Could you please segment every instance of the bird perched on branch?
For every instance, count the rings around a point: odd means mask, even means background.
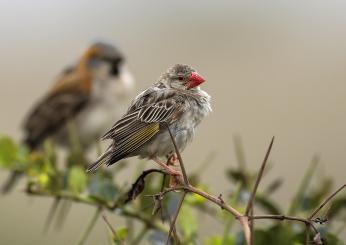
[[[197,126],[201,121],[211,110],[210,101],[210,97],[205,91],[201,90],[199,85],[206,81],[205,79],[197,73],[195,69],[187,65],[177,64],[162,74],[158,81],[137,96],[130,106],[127,112],[103,137],[103,139],[109,139],[113,141],[106,151],[100,156],[98,160],[89,166],[88,171],[94,171],[103,164],[108,166],[113,164],[122,159],[134,156],[152,159],[162,167],[170,174],[175,175],[180,175],[180,173],[160,161],[158,157],[166,156],[175,152],[174,146],[171,140],[167,126],[169,127],[176,141],[179,150],[183,150],[193,137]]]
[[[35,105],[24,122],[24,128],[25,134],[24,143],[30,150],[34,150],[40,147],[46,138],[50,137],[61,146],[69,146],[69,141],[67,123],[72,120],[75,128],[82,150],[86,149],[97,141],[102,135],[107,128],[111,127],[115,120],[121,118],[123,111],[126,107],[134,84],[132,76],[126,68],[123,54],[115,47],[107,43],[101,42],[97,42],[90,46],[82,55],[77,64],[63,71],[54,84],[44,97]],[[10,189],[19,173],[14,173],[4,186],[2,191],[6,192]]]

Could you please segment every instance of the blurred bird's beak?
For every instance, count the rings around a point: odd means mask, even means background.
[[[205,79],[196,72],[192,72],[188,82],[187,84],[187,88],[190,89],[195,87],[198,86],[204,82],[205,82]]]

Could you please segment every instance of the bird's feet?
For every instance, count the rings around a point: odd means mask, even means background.
[[[167,155],[167,165],[176,165],[177,161],[178,163],[178,158],[176,153],[171,153],[173,154]]]
[[[164,169],[167,173],[168,174],[174,176],[180,177],[182,176],[181,172],[178,171],[170,167],[166,164],[162,162],[157,158],[155,158],[151,159],[154,161]]]

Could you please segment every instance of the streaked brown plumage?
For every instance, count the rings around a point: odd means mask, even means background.
[[[159,81],[149,88],[138,95],[129,108],[126,114],[104,135],[103,139],[111,139],[112,143],[103,155],[93,164],[89,166],[88,171],[93,171],[103,164],[109,165],[113,164],[122,159],[133,156],[138,156],[153,159],[161,165],[160,161],[156,158],[174,153],[174,147],[171,141],[166,125],[169,125],[180,150],[183,150],[187,144],[193,137],[196,127],[207,114],[211,111],[210,103],[210,96],[199,88],[199,85],[205,81],[191,66],[178,64],[169,69],[160,77]],[[174,171],[165,167],[167,171],[173,173]]]
[[[76,66],[62,73],[51,89],[43,99],[37,103],[27,118],[24,124],[24,128],[26,135],[24,142],[30,149],[34,149],[41,145],[44,139],[50,136],[55,136],[66,126],[66,122],[71,119],[75,119],[81,112],[91,106],[93,102],[102,100],[103,95],[98,95],[99,98],[93,98],[93,91],[98,84],[101,83],[100,78],[97,77],[97,71],[100,67],[92,67],[97,62],[109,63],[111,67],[109,77],[114,76],[119,77],[119,67],[123,62],[123,57],[118,50],[108,44],[100,43],[96,43],[89,48],[83,55]],[[95,142],[82,142],[82,145],[86,147]],[[83,124],[83,120],[79,120],[76,126],[79,127]],[[66,135],[65,132],[62,137],[58,137],[61,142]],[[90,133],[85,130],[84,134]],[[83,135],[79,134],[82,140]],[[106,76],[105,80],[109,79]],[[100,128],[100,133],[103,131]],[[66,141],[61,144],[66,144]],[[101,101],[100,105],[103,106]],[[113,104],[114,107],[118,106]],[[115,72],[113,75],[113,69]]]
[[[121,117],[120,111],[124,109],[132,90],[133,84],[131,76],[124,66],[124,57],[117,48],[109,44],[101,42],[97,42],[90,46],[84,53],[76,64],[63,71],[54,84],[44,97],[35,105],[24,122],[24,130],[25,134],[24,143],[32,150],[39,148],[46,138],[51,137],[61,146],[68,146],[67,122],[73,119],[76,129],[83,150],[94,144],[103,133],[105,129],[109,128],[113,122]],[[14,172],[6,182],[1,191],[5,193],[9,191],[22,173]]]

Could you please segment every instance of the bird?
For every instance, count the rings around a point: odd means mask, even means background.
[[[24,132],[25,134],[23,142],[30,151],[34,151],[39,149],[47,138],[51,138],[60,146],[66,148],[70,145],[68,134],[68,123],[72,120],[82,150],[88,150],[102,135],[107,128],[111,127],[115,120],[121,118],[123,112],[126,108],[132,92],[134,88],[134,80],[132,75],[125,64],[125,57],[118,48],[111,44],[106,42],[99,41],[90,45],[83,53],[77,62],[73,65],[63,70],[57,78],[55,82],[42,98],[35,104],[24,120]],[[14,171],[10,177],[5,183],[2,189],[3,194],[8,192],[21,174],[19,171]]]
[[[75,122],[78,138],[83,148],[87,148],[95,142],[103,134],[104,130],[110,127],[114,121],[120,118],[122,112],[126,105],[128,97],[133,87],[133,79],[131,75],[124,64],[125,60],[123,54],[113,45],[103,42],[97,42],[88,47],[76,65],[64,70],[53,86],[48,92],[33,108],[24,122],[24,130],[26,134],[24,142],[31,150],[35,149],[40,146],[47,137],[53,136],[59,145],[68,146],[67,138],[67,122],[71,119]]]
[[[110,140],[112,141],[103,154],[93,163],[87,168],[87,172],[91,172],[96,170],[102,165],[108,166],[126,158],[136,156],[153,160],[163,168],[169,175],[182,175],[177,171],[163,163],[159,158],[175,153],[175,149],[168,130],[168,126],[176,142],[179,151],[183,151],[189,142],[191,142],[195,134],[196,128],[205,117],[212,111],[210,102],[212,98],[199,87],[205,80],[195,69],[188,65],[184,64],[176,64],[170,68],[160,76],[157,82],[142,92],[134,99],[123,117],[115,123],[111,129],[101,138],[104,140]]]

